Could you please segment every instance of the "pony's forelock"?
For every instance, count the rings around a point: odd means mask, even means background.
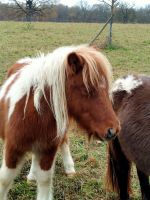
[[[112,82],[112,69],[111,65],[106,57],[101,53],[95,49],[91,47],[85,46],[86,47],[81,47],[81,48],[77,50],[77,54],[81,56],[86,62],[86,66],[83,69],[83,81],[88,91],[90,87],[88,83],[90,82],[90,84],[96,88],[97,88],[101,87],[105,79],[108,83],[109,90],[110,90]],[[102,72],[102,74],[99,73]],[[105,75],[105,78],[104,77]]]

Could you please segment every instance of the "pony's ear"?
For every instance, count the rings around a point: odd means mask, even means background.
[[[84,61],[82,57],[77,54],[78,53],[72,52],[74,53],[70,53],[68,56],[68,64],[72,71],[76,74],[77,74],[82,71],[84,63]]]

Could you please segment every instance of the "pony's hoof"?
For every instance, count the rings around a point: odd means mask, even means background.
[[[68,178],[72,178],[75,177],[76,173],[77,172],[74,172],[70,173],[66,173],[66,174]]]
[[[27,176],[27,183],[30,184],[35,184],[36,182],[36,177],[35,179],[34,175],[30,174]]]

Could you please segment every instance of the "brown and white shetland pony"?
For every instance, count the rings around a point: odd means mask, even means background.
[[[68,158],[69,154],[67,143],[65,144],[65,134],[68,128],[69,121],[72,117],[80,126],[86,130],[89,137],[92,135],[102,140],[108,140],[114,137],[119,129],[119,122],[113,110],[110,97],[111,71],[111,67],[107,59],[99,52],[95,49],[84,45],[78,46],[62,47],[57,49],[51,53],[34,58],[27,58],[20,60],[8,70],[7,78],[3,84],[0,91],[0,135],[4,142],[4,148],[2,165],[0,171],[0,200],[6,200],[9,189],[13,180],[21,168],[26,152],[31,152],[34,156],[33,161],[34,175],[36,178],[38,190],[37,195],[37,200],[52,200],[52,177],[54,169],[55,158],[58,147],[62,144],[62,152],[64,159],[66,165],[70,165]]]
[[[131,163],[133,162],[136,166],[141,189],[142,197],[143,200],[150,200],[150,188],[149,184],[150,166],[150,77],[146,76],[134,76],[130,75],[128,76],[117,80],[114,84],[113,90],[114,108],[120,120],[121,126],[121,131],[115,139],[109,143],[108,169],[107,173],[108,181],[108,186],[111,186],[113,190],[117,192],[119,196],[120,200],[125,200],[129,199],[130,183],[130,177]]]

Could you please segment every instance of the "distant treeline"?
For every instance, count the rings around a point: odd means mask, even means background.
[[[32,17],[32,21],[45,21],[66,22],[106,22],[106,21],[110,16],[110,9],[107,5],[101,4],[96,4],[89,8],[89,7],[78,6],[70,7],[61,4],[51,5],[45,5],[45,4],[40,7],[40,12],[37,12],[33,13]],[[114,22],[123,23],[150,23],[150,5],[149,5],[144,8],[140,8],[138,9],[134,7],[132,7],[126,4],[121,4],[115,9],[115,13]],[[17,5],[13,4],[8,4],[0,3],[0,20],[11,20],[22,21],[26,21],[26,14],[19,9]],[[26,5],[21,5],[24,6]]]

